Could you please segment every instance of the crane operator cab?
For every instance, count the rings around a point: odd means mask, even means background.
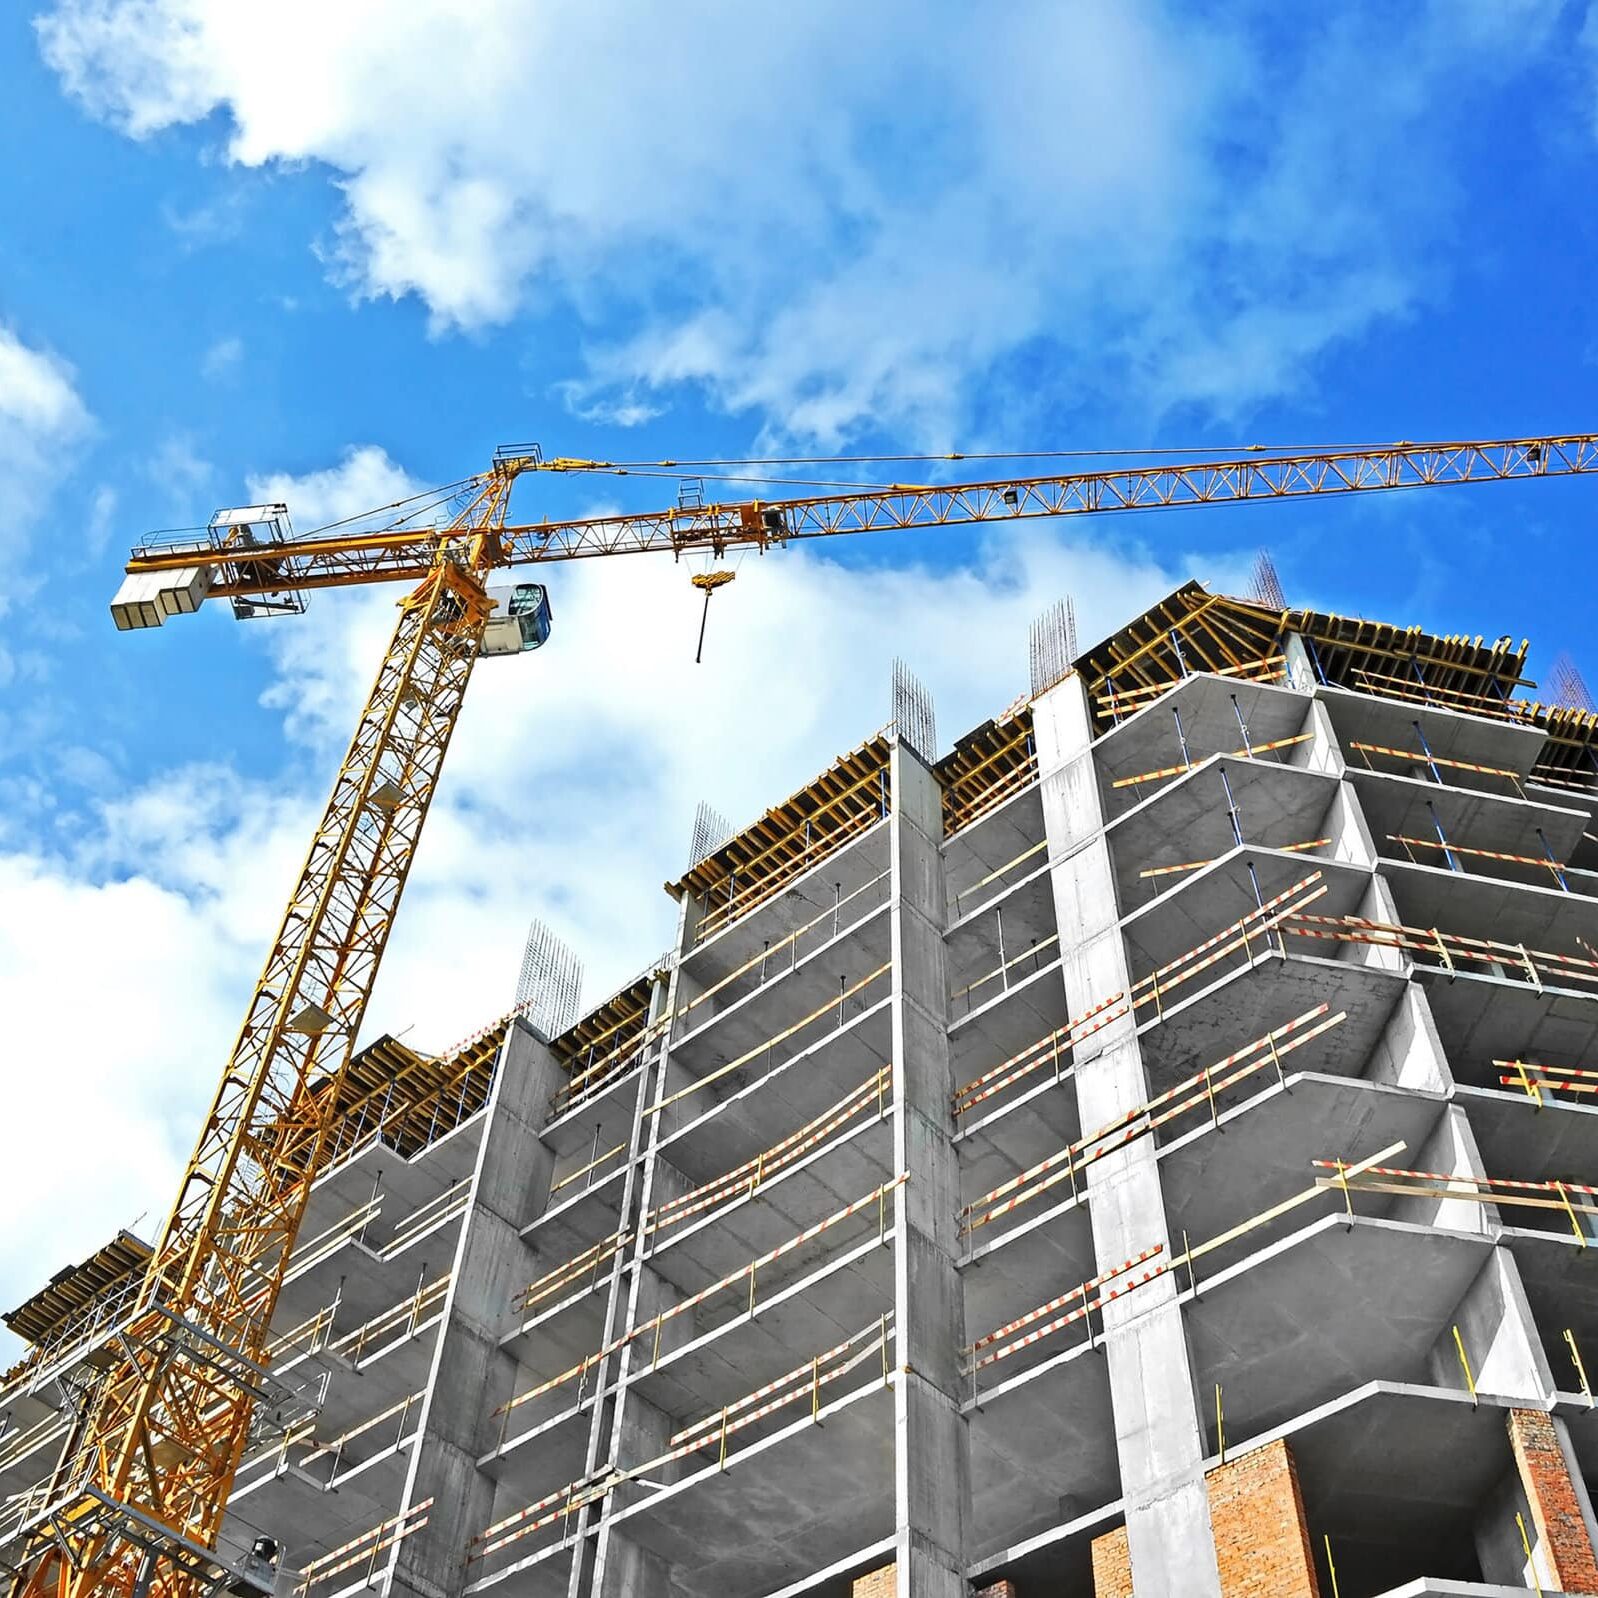
[[[481,652],[485,656],[513,655],[539,648],[547,641],[551,630],[552,616],[546,588],[539,583],[518,583],[511,587],[491,588],[488,592],[494,607],[485,628]]]

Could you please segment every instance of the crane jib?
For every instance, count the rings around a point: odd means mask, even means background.
[[[282,541],[251,550],[246,560],[235,547],[140,548],[127,563],[130,576],[201,571],[205,597],[242,596],[424,578],[437,560],[482,535],[481,564],[488,569],[621,554],[713,552],[868,532],[1087,514],[1160,510],[1236,500],[1279,499],[1578,474],[1598,470],[1598,433],[1485,441],[1402,444],[1361,451],[1246,456],[1232,459],[942,485],[894,485],[850,493],[693,507],[525,524],[462,521],[444,530],[431,527],[342,531]]]

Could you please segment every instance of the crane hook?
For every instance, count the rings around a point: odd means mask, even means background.
[[[715,590],[733,581],[736,575],[734,571],[722,569],[691,575],[691,584],[703,592],[704,600],[695,663],[701,663],[703,646],[710,599]]]

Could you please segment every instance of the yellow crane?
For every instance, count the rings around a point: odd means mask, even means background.
[[[1587,473],[1598,470],[1598,434],[1243,456],[1239,458],[933,486],[905,486],[525,524],[509,522],[511,489],[528,472],[608,470],[611,462],[543,458],[535,448],[500,450],[488,470],[464,482],[447,526],[338,527],[296,538],[281,504],[219,513],[201,540],[135,549],[111,610],[119,628],[148,627],[222,597],[241,615],[299,610],[313,588],[408,581],[395,627],[153,1255],[135,1307],[47,1485],[3,1550],[18,1598],[127,1594],[129,1598],[269,1590],[272,1549],[260,1548],[256,1568],[222,1566],[215,1543],[257,1403],[276,1401],[265,1352],[271,1316],[339,1094],[310,1090],[346,1068],[477,657],[535,649],[548,635],[551,614],[542,584],[524,582],[491,596],[489,574],[511,567],[625,553],[763,550],[804,539],[868,532]]]

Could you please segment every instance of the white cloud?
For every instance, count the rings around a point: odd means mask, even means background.
[[[171,1200],[177,1166],[198,1123],[208,1085],[218,1072],[261,935],[256,928],[233,926],[211,906],[137,871],[100,881],[28,852],[0,853],[0,1005],[6,1016],[8,1116],[31,1135],[10,1140],[6,1176],[7,1227],[0,1239],[0,1280],[8,1308],[40,1285],[48,1274],[100,1245],[111,1231],[144,1215],[141,1232],[158,1224]]]
[[[76,390],[72,368],[53,354],[29,346],[15,333],[0,324],[0,499],[5,503],[5,519],[0,524],[0,564],[18,552],[46,498],[62,474],[62,450],[86,435],[91,425],[89,414]]]
[[[201,363],[201,374],[208,381],[217,382],[233,374],[243,360],[244,348],[242,339],[236,336],[226,336],[215,341],[205,350]]]
[[[117,491],[110,485],[102,483],[97,486],[90,498],[87,518],[84,531],[86,550],[93,558],[103,554],[111,535],[118,503]]]
[[[345,201],[326,259],[357,296],[418,296],[440,328],[479,327],[564,301],[592,332],[588,377],[563,391],[582,415],[637,420],[686,383],[789,434],[830,442],[869,422],[944,443],[972,426],[971,386],[1006,379],[1042,423],[1090,406],[1194,404],[1230,416],[1304,383],[1321,348],[1409,310],[1446,254],[1448,210],[1465,182],[1449,168],[1448,133],[1482,82],[1513,72],[1545,45],[1558,0],[1353,7],[1311,25],[1177,4],[927,4],[752,6],[717,0],[634,6],[579,0],[428,0],[226,6],[206,0],[58,0],[38,24],[42,51],[69,93],[135,138],[222,114],[230,160],[248,166],[321,162]],[[1393,182],[1392,150],[1404,151],[1404,182]]]
[[[668,944],[676,911],[658,885],[684,869],[693,812],[702,797],[742,825],[888,720],[890,658],[901,654],[933,689],[945,745],[1025,688],[1027,621],[1062,592],[1074,593],[1084,639],[1097,637],[1179,581],[1187,563],[1107,541],[1100,523],[1090,544],[1035,525],[962,546],[971,564],[947,571],[915,564],[912,545],[882,546],[893,562],[853,571],[809,548],[749,558],[712,606],[704,665],[692,664],[700,601],[683,568],[656,561],[592,561],[550,569],[556,635],[542,653],[479,665],[372,1005],[366,1036],[408,1028],[420,1047],[444,1047],[510,1003],[528,919],[540,915],[585,957],[591,1003]],[[0,1297],[14,1301],[144,1210],[158,1222],[326,792],[321,781],[291,792],[220,767],[183,767],[98,802],[92,838],[66,857],[49,857],[22,831],[0,834],[0,1001],[11,1058],[45,1065],[11,1074],[14,1112],[38,1134],[15,1149],[6,1175],[12,1220],[0,1242]],[[269,699],[330,778],[392,626],[394,591],[316,593],[305,617],[260,625]],[[362,447],[326,471],[252,481],[248,492],[287,500],[301,529],[407,495],[413,480],[379,449]],[[1242,585],[1241,560],[1205,572],[1220,587]],[[116,1048],[95,1044],[115,1021]]]

